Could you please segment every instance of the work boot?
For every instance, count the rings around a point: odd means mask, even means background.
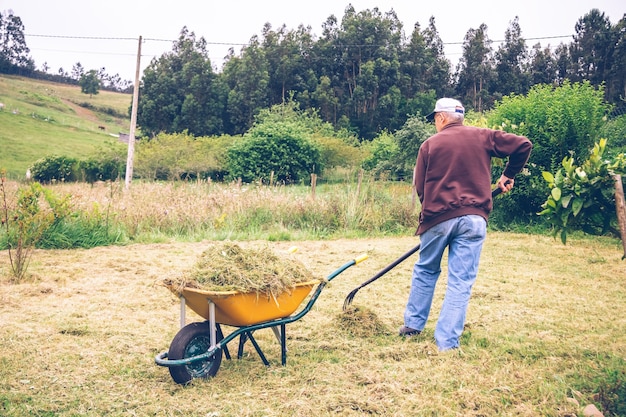
[[[421,331],[406,326],[402,326],[399,330],[399,336],[410,337],[418,335],[422,332]]]

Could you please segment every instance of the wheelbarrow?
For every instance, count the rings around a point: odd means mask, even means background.
[[[340,266],[324,280],[316,280],[297,284],[292,290],[280,294],[274,297],[262,295],[255,292],[245,293],[234,291],[208,291],[186,287],[181,290],[172,286],[167,287],[180,297],[180,318],[181,328],[172,341],[168,350],[157,355],[155,361],[157,365],[168,367],[171,376],[177,384],[186,384],[196,378],[208,378],[216,375],[220,367],[223,355],[231,359],[227,345],[239,336],[238,358],[242,358],[244,345],[249,339],[265,366],[269,366],[269,362],[252,334],[257,330],[271,328],[280,344],[281,350],[281,365],[286,365],[287,350],[286,345],[286,325],[300,319],[310,311],[326,284],[350,267],[366,260],[368,255],[364,254]],[[186,306],[206,320],[202,322],[195,322],[185,325]],[[222,329],[222,325],[234,327],[234,331],[225,336]],[[315,286],[315,290],[304,307],[297,310]]]

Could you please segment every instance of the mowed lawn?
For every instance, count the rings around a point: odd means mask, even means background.
[[[415,237],[286,242],[238,242],[244,247],[267,245],[279,253],[298,245],[297,257],[320,279],[364,252],[369,259],[338,276],[323,291],[309,314],[287,326],[288,365],[280,366],[280,349],[272,331],[265,329],[254,334],[272,365],[266,368],[248,342],[242,359],[224,360],[215,378],[181,386],[174,383],[166,368],[155,365],[154,356],[167,349],[179,326],[180,307],[178,299],[159,283],[184,271],[211,242],[148,244],[78,250],[35,250],[29,269],[29,281],[13,285],[6,279],[10,266],[7,251],[0,252],[0,319],[0,414],[4,416],[430,416],[579,416],[586,405],[611,406],[611,395],[622,390],[626,356],[626,266],[620,241],[602,238],[571,238],[567,245],[546,236],[491,232],[488,236],[460,350],[451,354],[438,354],[432,336],[446,281],[445,265],[427,328],[420,337],[405,340],[396,336],[408,294],[413,257],[355,295],[353,305],[371,313],[379,327],[370,327],[370,322],[346,324],[342,306],[347,293],[418,243]],[[187,322],[201,320],[188,310]],[[229,348],[234,356],[237,348],[235,342]]]

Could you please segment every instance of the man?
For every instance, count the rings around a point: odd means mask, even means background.
[[[441,271],[440,266],[444,250],[448,247],[448,283],[442,307],[435,329],[435,341],[440,351],[458,348],[464,324],[472,287],[476,279],[480,255],[486,235],[487,220],[492,208],[491,185],[491,157],[509,158],[497,185],[504,192],[508,192],[513,186],[515,176],[524,168],[532,149],[532,144],[527,138],[501,131],[463,125],[465,110],[460,102],[451,98],[441,98],[436,103],[434,111],[426,117],[430,121],[434,120],[437,132],[420,146],[414,171],[413,185],[419,197],[422,209],[416,234],[420,236],[420,247],[419,258],[413,269],[411,290],[404,315],[404,324],[399,331],[400,336],[411,336],[419,334],[424,328],[429,315],[436,284]]]

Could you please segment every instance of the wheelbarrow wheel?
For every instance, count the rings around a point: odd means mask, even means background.
[[[176,335],[172,341],[168,353],[168,358],[172,360],[178,360],[200,355],[209,351],[211,346],[209,325],[209,321],[191,323],[182,328]],[[207,378],[215,376],[219,369],[222,358],[222,349],[218,349],[214,355],[204,360],[194,362],[186,365],[174,366],[169,367],[169,372],[176,383],[182,384],[186,384],[195,378]],[[216,336],[216,343],[222,339],[220,332]]]

